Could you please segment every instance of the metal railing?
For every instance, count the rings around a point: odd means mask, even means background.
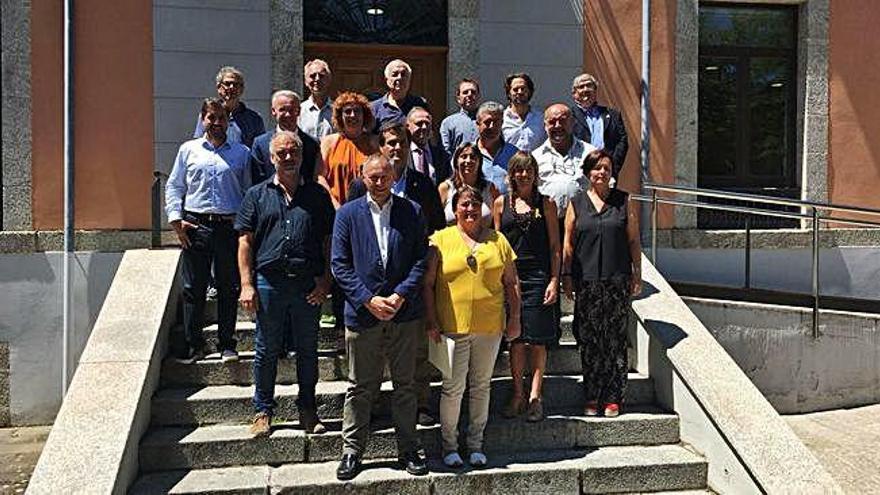
[[[745,258],[744,262],[745,276],[745,288],[751,288],[751,215],[760,215],[810,221],[812,257],[811,263],[812,327],[812,338],[819,338],[819,231],[821,222],[868,227],[880,227],[880,210],[869,208],[810,201],[798,200],[744,193],[739,193],[685,186],[645,183],[642,187],[651,192],[650,196],[640,195],[630,195],[633,200],[651,203],[651,254],[652,262],[656,267],[658,263],[657,249],[658,205],[665,204],[741,213],[745,216]],[[761,208],[712,203],[690,200],[661,197],[658,193],[684,194],[697,197],[710,197],[719,199],[743,201],[760,204],[800,208],[802,212],[784,211]],[[878,218],[878,222],[844,216],[828,217],[829,213],[837,213],[861,215]]]
[[[152,225],[151,234],[151,246],[153,249],[161,247],[162,241],[162,207],[163,195],[162,180],[168,178],[168,174],[158,170],[153,170],[153,179],[151,187],[151,221]]]

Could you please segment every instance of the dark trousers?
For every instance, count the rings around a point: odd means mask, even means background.
[[[256,411],[272,414],[275,408],[274,393],[278,359],[285,351],[286,336],[292,337],[297,354],[296,363],[297,381],[299,389],[297,404],[300,409],[316,409],[315,390],[318,379],[318,362],[317,343],[321,305],[310,305],[305,298],[315,285],[314,279],[308,276],[292,279],[283,274],[269,275],[257,274],[257,288],[259,299],[256,325],[254,371],[255,391],[253,402]]]
[[[399,456],[421,449],[421,444],[416,434],[417,411],[417,401],[414,378],[418,337],[424,333],[424,324],[421,319],[407,322],[382,322],[373,327],[354,331],[346,328],[346,347],[348,359],[350,384],[345,397],[342,432],[343,440],[343,453],[362,455],[366,450],[370,426],[372,408],[378,398],[387,357],[393,386],[392,412],[397,438]]]
[[[608,280],[588,281],[581,282],[576,292],[574,332],[579,348],[583,373],[584,396],[587,401],[596,401],[600,403],[621,403],[624,399],[627,380],[628,364],[627,356],[628,340],[627,326],[630,306],[630,278],[626,276],[616,276]]]
[[[189,230],[188,234],[191,244],[190,248],[184,249],[182,255],[183,297],[183,312],[185,339],[190,348],[199,349],[204,346],[203,330],[206,294],[211,274],[211,267],[213,262],[218,295],[217,299],[219,350],[235,350],[234,332],[237,315],[237,303],[240,287],[237,259],[237,234],[231,222],[221,221],[200,224],[198,228]]]

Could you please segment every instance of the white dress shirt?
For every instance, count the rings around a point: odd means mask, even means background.
[[[394,195],[390,195],[384,205],[380,207],[377,202],[373,200],[372,196],[368,193],[366,198],[369,208],[375,230],[383,266],[387,266],[388,252],[388,241],[391,228],[390,223],[391,211]]]
[[[310,96],[300,104],[300,114],[298,118],[298,127],[306,133],[320,142],[323,137],[333,132],[332,120],[332,110],[330,97],[326,99],[325,103],[322,107],[318,107]]]
[[[564,217],[568,203],[575,195],[587,189],[588,181],[582,170],[584,160],[587,155],[596,148],[572,135],[573,143],[565,155],[560,154],[552,145],[549,139],[531,153],[538,165],[539,191],[543,194],[553,199],[557,205],[557,211],[560,218]]]
[[[502,133],[505,141],[513,145],[522,151],[528,153],[535,149],[545,141],[547,136],[544,127],[541,112],[532,107],[526,115],[525,119],[520,119],[519,115],[508,106],[503,112]]]

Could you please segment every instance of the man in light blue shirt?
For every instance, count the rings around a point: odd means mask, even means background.
[[[509,160],[519,149],[503,140],[501,131],[504,107],[499,103],[492,101],[484,102],[478,109],[476,122],[479,135],[477,144],[482,156],[482,169],[485,179],[493,183],[500,194],[506,194],[508,189],[507,166]]]
[[[456,100],[460,106],[460,111],[448,116],[440,123],[440,135],[443,148],[449,157],[453,156],[456,149],[464,143],[475,143],[479,135],[476,126],[476,113],[480,98],[480,89],[477,80],[465,78],[459,82],[456,92]]]
[[[529,153],[543,143],[546,137],[540,110],[531,107],[530,102],[534,94],[535,86],[530,76],[525,73],[515,73],[507,76],[505,80],[505,91],[510,104],[503,112],[503,121],[502,132],[505,141],[515,146],[524,153]]]
[[[182,259],[184,329],[187,347],[179,357],[181,362],[190,363],[204,356],[204,342],[202,334],[205,301],[212,263],[218,292],[218,317],[219,351],[224,361],[238,360],[234,335],[239,287],[237,260],[237,235],[232,225],[244,194],[251,182],[248,148],[240,143],[232,143],[227,140],[229,117],[221,99],[208,98],[203,101],[200,113],[201,123],[205,130],[204,136],[186,142],[180,147],[166,186],[165,196],[167,216],[183,248]]]

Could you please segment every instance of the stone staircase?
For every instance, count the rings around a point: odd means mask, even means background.
[[[160,387],[152,400],[150,429],[141,440],[139,456],[140,476],[130,491],[135,494],[174,493],[286,493],[327,495],[333,493],[637,493],[650,492],[707,493],[707,461],[680,441],[678,417],[654,407],[654,386],[649,376],[631,372],[624,414],[614,419],[583,417],[578,352],[571,336],[571,315],[563,318],[563,344],[550,351],[545,384],[545,421],[538,423],[503,419],[499,414],[511,391],[507,352],[499,357],[492,382],[491,417],[485,433],[485,448],[491,463],[487,469],[454,471],[445,468],[440,461],[440,424],[418,428],[430,460],[431,474],[416,478],[395,467],[396,445],[390,417],[391,382],[383,384],[380,400],[374,410],[374,430],[365,458],[365,469],[353,482],[337,482],[334,472],[342,449],[341,424],[347,366],[345,357],[333,350],[336,338],[328,327],[321,330],[317,398],[319,414],[329,431],[322,435],[306,435],[297,424],[295,363],[288,359],[280,361],[276,391],[278,407],[271,437],[253,440],[248,432],[251,409],[254,323],[240,317],[237,332],[242,357],[238,363],[225,363],[209,358],[187,366],[166,359],[162,366]],[[431,388],[435,411],[439,396],[439,376]],[[216,338],[216,325],[205,329],[210,340]]]

